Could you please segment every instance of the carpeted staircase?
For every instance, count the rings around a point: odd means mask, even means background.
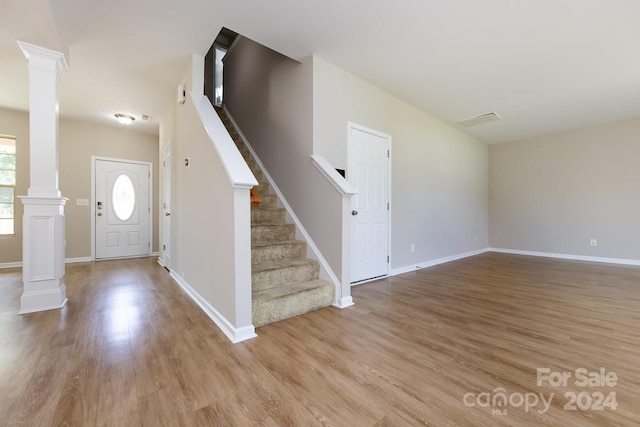
[[[334,285],[319,278],[319,265],[317,261],[306,258],[307,248],[306,242],[295,239],[296,225],[287,223],[285,209],[278,206],[277,196],[269,193],[270,186],[259,169],[232,123],[222,109],[215,108],[259,183],[257,191],[261,199],[260,206],[251,206],[252,301],[253,325],[259,327],[332,305],[334,295]]]

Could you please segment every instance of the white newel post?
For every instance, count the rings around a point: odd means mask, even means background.
[[[26,43],[17,42],[28,60],[29,78],[30,162],[30,187],[26,196],[19,196],[24,206],[23,225],[23,282],[24,286],[21,302],[20,314],[62,308],[67,300],[64,282],[65,238],[64,208],[67,199],[62,197],[58,185],[58,95],[57,91],[58,71],[68,67],[63,54]]]

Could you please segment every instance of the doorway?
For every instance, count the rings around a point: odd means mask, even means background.
[[[142,256],[147,256],[151,254],[151,171],[152,165],[148,163],[122,160],[99,158],[93,157],[93,213],[94,259],[103,259]]]
[[[169,144],[165,149],[163,153],[163,214],[162,219],[163,223],[162,244],[162,262],[165,268],[170,271],[172,266],[171,247],[171,145]]]
[[[352,207],[351,284],[358,283],[389,275],[390,252],[389,247],[390,237],[390,156],[391,136],[352,123],[348,125],[348,160],[347,179],[359,192],[352,197]]]

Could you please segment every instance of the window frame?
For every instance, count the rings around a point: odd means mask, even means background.
[[[12,225],[13,233],[4,233],[0,232],[0,238],[10,238],[16,236],[16,199],[17,177],[17,138],[14,136],[0,134],[0,141],[5,140],[9,140],[13,141],[13,145],[14,149],[13,153],[14,159],[14,165],[15,165],[13,169],[1,169],[6,170],[13,171],[15,175],[14,181],[13,185],[7,184],[0,184],[0,188],[7,188],[12,189],[12,199],[10,203],[4,202],[0,202],[0,204],[5,205],[11,205],[13,208],[13,214],[12,218],[1,218],[4,219],[9,219],[12,221]],[[2,145],[1,141],[0,145]]]

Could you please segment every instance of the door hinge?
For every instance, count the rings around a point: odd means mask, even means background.
[[[148,174],[149,179],[151,176],[149,171]]]
[[[390,158],[390,150],[387,150],[387,157]]]
[[[167,250],[166,249],[166,245],[163,244],[163,251]]]
[[[150,249],[150,242],[148,242],[148,246]]]
[[[390,208],[390,204],[391,203],[387,202],[387,209],[389,212]]]
[[[387,263],[389,263],[390,259],[389,254],[387,257]]]
[[[163,167],[166,167],[166,161],[163,161]]]

